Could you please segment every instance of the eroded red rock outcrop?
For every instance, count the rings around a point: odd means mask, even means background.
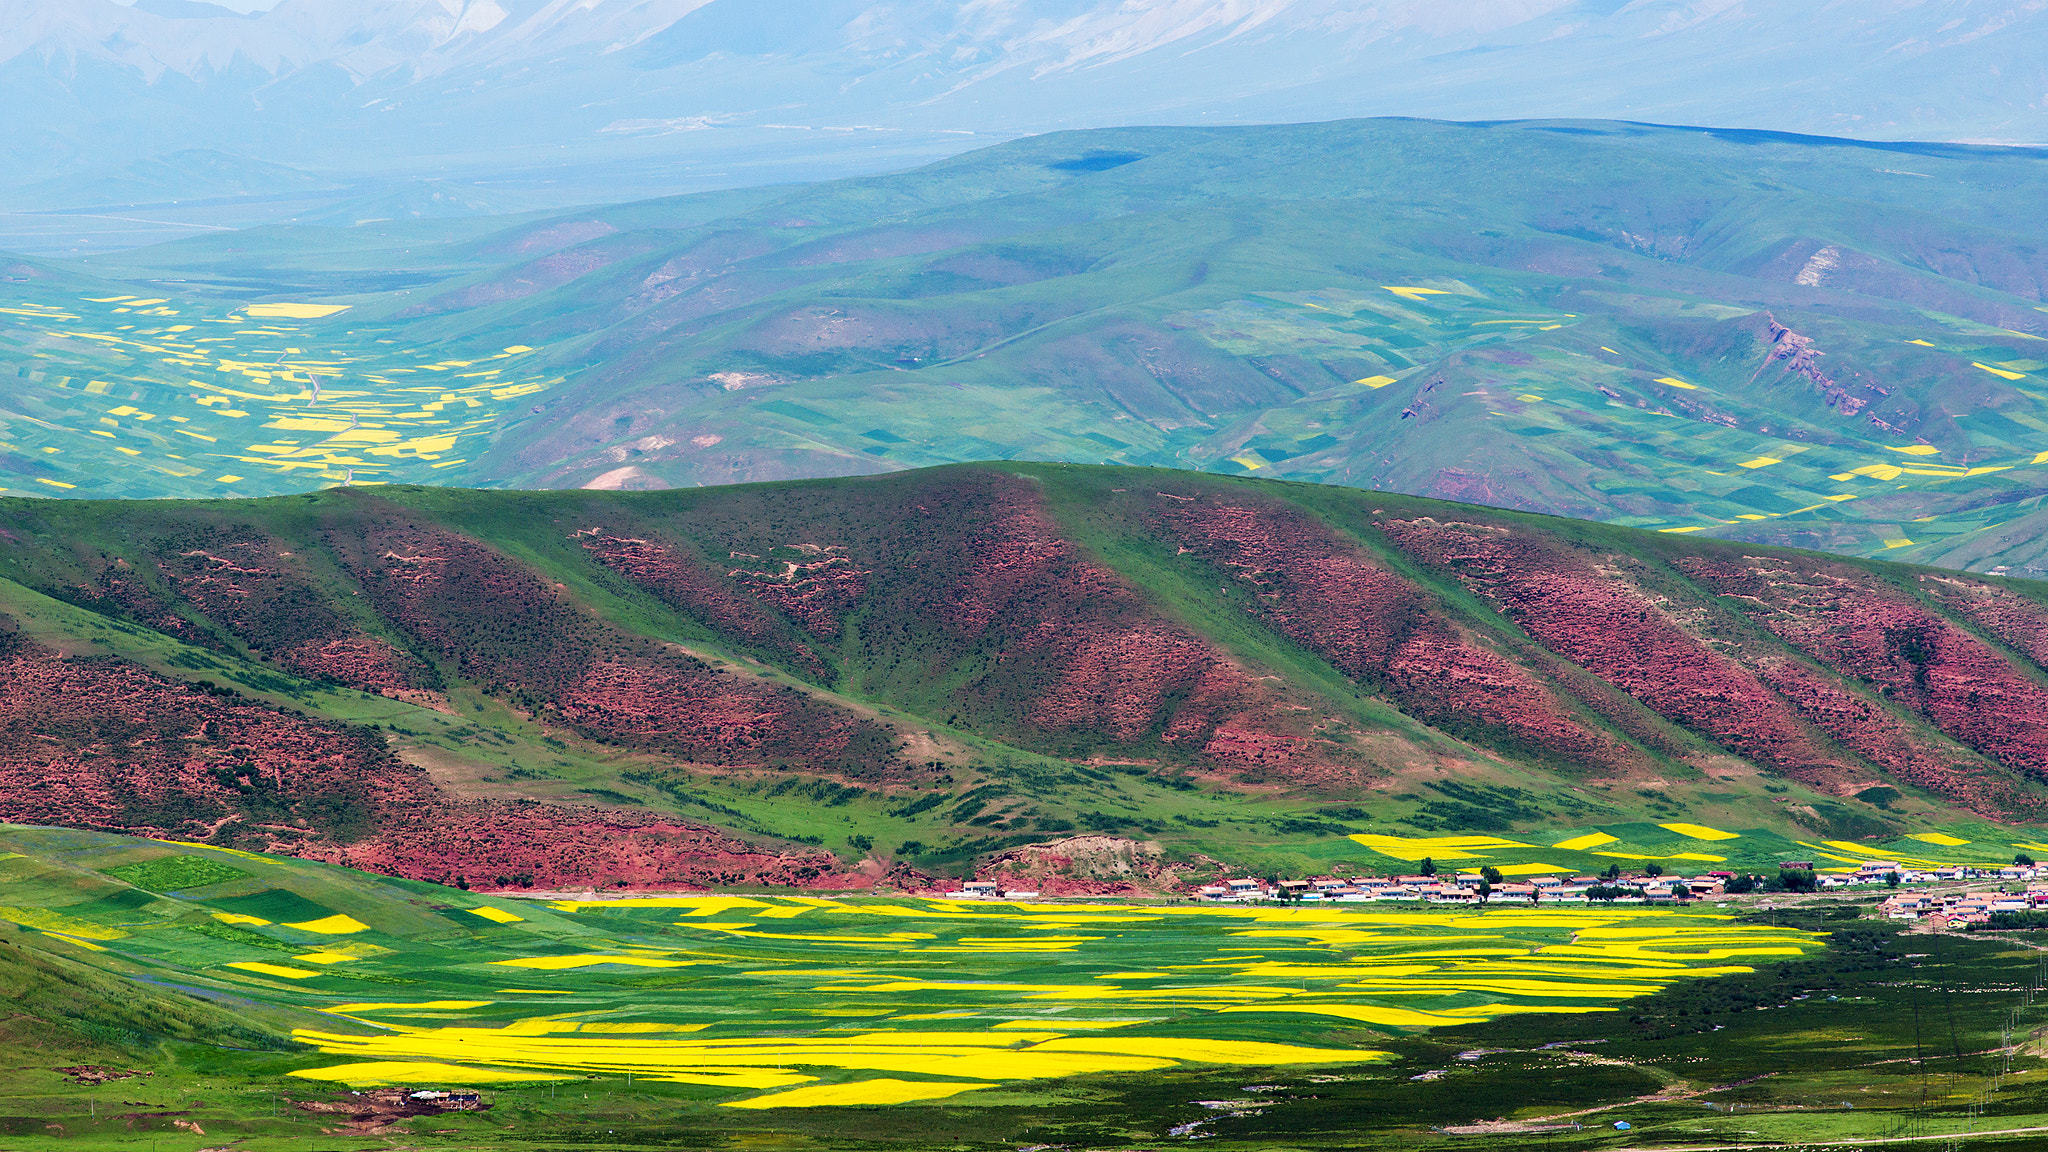
[[[1099,835],[1082,835],[1028,845],[995,854],[976,873],[976,879],[996,882],[1006,890],[1035,891],[1048,896],[1142,896],[1178,893],[1194,885],[1216,879],[1219,863],[1202,855],[1185,862],[1170,862],[1158,843]]]
[[[848,712],[820,708],[794,688],[774,686],[702,667],[681,669],[619,660],[593,662],[580,678],[551,701],[547,710],[568,725],[603,741],[653,750],[701,763],[835,769],[863,779],[883,774],[891,749],[879,730]]]
[[[2006,765],[2048,779],[2048,688],[1984,641],[1951,623],[1906,591],[1849,565],[1797,566],[1780,557],[1746,556],[1739,562],[1690,557],[1679,562],[1687,573],[1718,592],[1747,600],[1758,607],[1752,618],[1782,640],[1833,669],[1869,685],[1889,701],[1924,716],[1942,732]]]
[[[765,851],[719,830],[650,814],[537,804],[451,800],[417,769],[393,756],[375,731],[305,719],[236,695],[208,692],[110,657],[68,658],[0,631],[0,821],[73,826],[198,841],[318,859],[415,879],[530,884],[542,887],[762,884],[829,888],[869,886],[871,877],[844,870],[827,851]]]
[[[375,834],[383,810],[418,803],[431,792],[415,772],[391,757],[380,739],[365,730],[304,720],[237,696],[218,694],[160,677],[114,658],[66,658],[10,635],[0,636],[0,820],[122,830],[286,848],[312,840],[345,840]]]
[[[1924,788],[1962,809],[1996,819],[2040,814],[2041,802],[2014,786],[2014,782],[1979,754],[1911,725],[1866,697],[1792,656],[1773,656],[1755,661],[1754,671],[1806,719],[1863,759],[1886,770],[1897,780]]]
[[[450,532],[426,527],[373,528],[335,547],[377,610],[398,628],[457,665],[463,677],[539,716],[562,723],[591,738],[708,764],[801,768],[869,780],[899,772],[894,735],[886,728],[785,686],[775,685],[712,666],[677,648],[620,631],[585,611],[562,592],[489,548]]]
[[[1516,753],[1553,759],[1612,775],[1648,771],[1651,763],[1640,751],[1575,719],[1573,706],[1533,673],[1476,642],[1466,629],[1436,613],[1434,603],[1419,587],[1370,559],[1358,547],[1299,510],[1281,504],[1204,498],[1154,501],[1154,517],[1180,545],[1231,572],[1255,592],[1246,609],[1357,680],[1392,696],[1406,711],[1453,732]]]
[[[781,653],[802,670],[816,677],[828,674],[826,664],[810,646],[793,639],[785,626],[754,598],[740,594],[730,583],[739,573],[723,577],[683,550],[659,541],[593,530],[583,535],[582,546],[592,557],[674,607],[744,644]],[[826,604],[827,595],[820,591],[811,603],[797,602],[808,610],[805,626],[826,629],[825,635],[836,635],[840,625],[831,612],[844,609]],[[786,587],[776,584],[778,595]],[[829,598],[844,599],[840,593]]]
[[[1996,585],[1958,577],[1920,576],[1919,588],[1948,610],[1962,616],[2030,660],[2038,667],[2048,671],[2048,606]]]
[[[821,639],[835,639],[843,632],[845,616],[864,594],[870,572],[854,564],[843,546],[800,543],[778,547],[765,556],[735,554],[732,558],[738,565],[729,573],[757,596],[771,604]]]
[[[659,888],[755,885],[834,889],[871,888],[872,877],[844,869],[832,853],[813,849],[780,852],[761,849],[714,828],[649,815],[547,805],[469,802],[436,806],[430,818],[396,822],[377,836],[355,844],[313,847],[299,854],[380,873],[449,884],[465,879],[472,887],[599,888]]]
[[[248,646],[253,656],[268,657],[289,671],[395,697],[412,698],[438,687],[438,676],[426,664],[380,637],[371,635],[336,609],[306,575],[289,547],[252,527],[195,529],[154,543],[152,551],[165,583],[187,604]]]
[[[1450,573],[1473,592],[1486,598],[1541,643],[1629,693],[1662,715],[1709,738],[1732,752],[1829,791],[1857,777],[1857,767],[1830,753],[1782,700],[1752,672],[1708,645],[1673,618],[1664,598],[1652,595],[1622,573],[1523,532],[1497,526],[1419,519],[1382,521],[1385,536],[1418,560]]]
[[[970,541],[971,560],[944,596],[942,619],[955,636],[993,651],[992,667],[964,692],[997,709],[1007,700],[1026,700],[1023,722],[1042,730],[1094,734],[1127,744],[1155,738],[1186,753],[1299,781],[1355,779],[1356,772],[1313,727],[1315,720],[1294,709],[1208,641],[1158,615],[1116,573],[1083,557],[1057,530],[1029,490],[1020,485],[998,496],[997,512]]]

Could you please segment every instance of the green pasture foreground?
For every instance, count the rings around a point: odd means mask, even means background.
[[[2044,1023],[2027,1001],[2042,972],[2036,952],[1999,941],[1893,936],[1848,905],[1815,903],[1763,920],[1736,910],[1217,906],[1164,903],[996,903],[737,893],[589,901],[487,897],[292,860],[79,831],[0,829],[0,917],[16,925],[0,953],[17,1005],[0,1092],[6,1147],[365,1149],[392,1146],[991,1147],[1053,1142],[1100,1148],[1207,1135],[1228,1146],[1508,1146],[1537,1137],[1433,1132],[1489,1120],[1602,1126],[1542,1135],[1558,1147],[1619,1146],[1611,1120],[1627,1116],[1635,1138],[1749,1134],[1778,1139],[2000,1127],[2032,1115],[2037,1062],[2020,1047],[2007,1076],[2001,1028]],[[492,1107],[476,1113],[362,1119],[300,1107],[360,1100],[349,1091],[480,1086]],[[54,1071],[87,1063],[153,1073],[83,1086]]]

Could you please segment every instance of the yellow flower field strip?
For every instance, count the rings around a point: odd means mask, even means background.
[[[1000,1086],[989,1082],[940,1081],[907,1081],[891,1078],[877,1078],[844,1084],[810,1086],[739,1101],[725,1102],[724,1107],[752,1109],[835,1106],[888,1105],[951,1097],[965,1092]]]
[[[1909,834],[1904,838],[1945,847],[1957,847],[1971,844],[1970,840],[1964,839],[1938,832]]]
[[[479,1029],[453,1029],[358,1037],[299,1031],[293,1035],[327,1053],[604,1073],[625,1073],[665,1079],[687,1076],[729,1077],[736,1071],[767,1072],[802,1067],[985,1078],[1033,1079],[1105,1072],[1142,1072],[1175,1066],[1170,1058],[1090,1052],[1041,1051],[925,1042],[887,1043],[864,1042],[855,1037],[809,1044],[778,1040],[709,1048],[686,1040],[603,1040],[580,1037],[506,1037]]]
[[[631,1034],[684,1033],[702,1031],[712,1026],[708,1023],[611,1022],[596,1021],[583,1023],[578,1030],[581,1034]]]
[[[346,935],[369,930],[371,926],[345,914],[337,914],[313,920],[283,924],[282,926],[316,934],[329,935]]]
[[[1412,838],[1367,834],[1352,834],[1350,839],[1379,854],[1404,861],[1415,862],[1427,858],[1451,860],[1473,859],[1487,854],[1479,849],[1528,848],[1535,846],[1488,836],[1458,836],[1427,838]]]
[[[489,1000],[439,1000],[420,1002],[353,1002],[325,1007],[319,1010],[339,1014],[352,1014],[412,1010],[449,1011],[461,1011],[489,1006],[497,1002]]]
[[[1028,1000],[1074,1000],[1155,1001],[1196,1000],[1211,1002],[1279,997],[1295,994],[1293,989],[1244,985],[1220,985],[1202,988],[1127,989],[1112,985],[1052,985],[962,981],[901,980],[869,985],[828,985],[815,988],[817,992],[866,994],[924,992],[1010,992]]]
[[[1116,1029],[1149,1022],[1158,1018],[1138,1018],[1118,1020],[1087,1020],[1062,1017],[1058,1019],[1012,1020],[991,1025],[994,1030],[1045,1030],[1056,1027],[1059,1031]],[[910,1019],[913,1017],[895,1017],[892,1019]]]
[[[1800,846],[1815,850],[1819,857],[1841,863],[1859,865],[1868,860],[1881,859],[1919,870],[1960,867],[1994,870],[2006,866],[2010,861],[1990,862],[1975,862],[1932,859],[1879,851],[1868,845],[1845,841],[1829,841],[1817,843],[1799,841]]]
[[[1345,980],[1369,975],[1389,977],[1426,974],[1444,970],[1442,965],[1417,963],[1299,964],[1269,961],[1254,961],[1240,964],[1219,964],[1213,967],[1185,965],[1173,967],[1183,974],[1195,971],[1210,974],[1234,970],[1241,976],[1254,976],[1271,980]],[[1150,974],[1162,978],[1170,973]]]
[[[1725,831],[1702,825],[1681,822],[1660,824],[1660,828],[1692,838],[1714,841],[1740,838],[1740,834]]]
[[[1219,1010],[1224,1013],[1292,1013],[1340,1018],[1382,1027],[1427,1027],[1467,1024],[1490,1019],[1493,1015],[1532,1010],[1527,1005],[1493,1004],[1429,1011],[1383,1005],[1318,1003],[1304,1002],[1281,1005],[1255,1005],[1235,1006]],[[1607,1012],[1617,1010],[1608,1006],[1572,1006],[1544,1005],[1534,1010],[1563,1013]]]
[[[56,940],[93,951],[102,952],[110,951],[106,946],[88,939],[52,930],[39,930],[40,934],[48,938]]]
[[[1624,982],[1616,971],[1591,972],[1562,969],[1512,969],[1473,965],[1410,973],[1361,970],[1348,973],[1321,972],[1311,976],[1296,976],[1297,980],[1337,981],[1335,987],[1345,989],[1458,988],[1484,988],[1497,991],[1516,991],[1527,995],[1575,997],[1612,995],[1615,988],[1630,989],[1620,995],[1637,995],[1655,991],[1677,979],[1722,974],[1735,970],[1732,966],[1678,970],[1635,969],[1635,979]],[[1262,971],[1248,974],[1270,979],[1284,978],[1293,974],[1280,971]]]
[[[1381,1051],[1318,1048],[1256,1041],[1112,1036],[1064,1037],[1057,1033],[872,1033],[835,1037],[711,1040],[607,1040],[506,1034],[501,1031],[461,1027],[405,1028],[386,1034],[359,1037],[299,1029],[293,1036],[329,1054],[584,1072],[630,1072],[653,1078],[733,1084],[735,1072],[786,1076],[792,1066],[1008,1080],[1039,1079],[1094,1073],[1153,1071],[1186,1062],[1273,1066],[1373,1061],[1388,1057]]]
[[[1427,978],[1436,974],[1530,974],[1592,980],[1620,977],[1672,979],[1698,974],[1700,966],[1683,960],[1664,960],[1631,951],[1594,950],[1582,956],[1546,951],[1514,957],[1503,956],[1428,964],[1362,962],[1355,964],[1314,965],[1267,962],[1235,967],[1240,978],[1276,981],[1387,979],[1398,977]]]
[[[289,1072],[290,1076],[317,1081],[345,1083],[358,1088],[391,1084],[407,1086],[423,1083],[441,1083],[462,1086],[516,1082],[553,1081],[572,1078],[565,1075],[535,1072],[469,1068],[445,1063],[413,1061],[370,1061]]]
[[[1423,961],[1452,961],[1527,955],[1531,945],[1504,943],[1500,946],[1479,948],[1435,949],[1424,946],[1435,942],[1425,938],[1414,942],[1418,947],[1360,958],[1358,962],[1367,964],[1412,963]],[[1219,958],[1205,963],[1216,965],[1229,965],[1251,961],[1251,957]],[[1288,964],[1285,961],[1261,963]]]
[[[1373,992],[1381,994],[1440,994],[1474,992],[1545,998],[1580,999],[1623,999],[1662,991],[1664,984],[1642,983],[1633,984],[1551,981],[1520,979],[1487,979],[1453,973],[1444,973],[1433,977],[1399,980],[1363,980],[1338,985],[1342,989]]]
[[[544,970],[561,970],[612,964],[632,966],[667,968],[693,966],[697,961],[665,959],[660,957],[629,955],[577,954],[551,957],[529,957],[492,961],[493,965]]]
[[[1592,855],[1635,861],[1687,861],[1713,863],[1725,863],[1727,858],[1722,856],[1698,853],[1679,853],[1668,855],[1643,854],[1612,851],[1594,851]]]
[[[1023,922],[1041,918],[1024,912],[993,912],[966,905],[934,900],[924,907],[887,904],[881,905],[850,905],[825,910],[837,914],[876,915],[920,919],[954,919]],[[1133,907],[1129,911],[1092,909],[1088,914],[1077,914],[1070,908],[1059,920],[1064,925],[1078,925],[1156,922],[1171,914],[1207,910]]]
[[[92,941],[111,941],[127,937],[131,934],[120,928],[97,924],[47,909],[0,906],[0,919],[34,929]]]
[[[524,922],[525,918],[506,910],[490,906],[482,906],[468,910],[472,914],[496,923],[504,924]]]
[[[686,920],[676,922],[676,926],[704,930],[720,930],[735,936],[770,940],[843,944],[905,944],[938,939],[933,933],[905,931],[871,935],[849,934],[791,934],[747,930],[754,926],[749,923],[694,923]]]
[[[327,305],[310,303],[270,302],[247,304],[244,309],[245,314],[252,317],[299,319],[315,319],[327,317],[348,309],[350,305]]]
[[[708,916],[738,909],[764,909],[778,906],[767,901],[744,897],[708,896],[704,897],[647,897],[595,900],[554,900],[546,903],[551,910],[573,914],[588,911],[667,909],[689,909],[691,915]]]
[[[319,971],[301,969],[255,961],[230,962],[225,967],[262,974],[297,980],[322,975]]]

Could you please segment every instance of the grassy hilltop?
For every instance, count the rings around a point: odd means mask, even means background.
[[[653,493],[503,493],[392,487],[211,503],[12,501],[0,506],[0,611],[7,615],[8,819],[128,830],[316,857],[430,881],[505,884],[909,886],[975,869],[1076,890],[1171,889],[1217,870],[1401,869],[1423,855],[1481,863],[1431,836],[1533,837],[1491,861],[1524,872],[1602,869],[1615,859],[1768,867],[1787,856],[1845,867],[1870,854],[2002,864],[2048,806],[2048,609],[2039,586],[1342,489],[1143,469],[1012,464],[957,466],[888,477]]]

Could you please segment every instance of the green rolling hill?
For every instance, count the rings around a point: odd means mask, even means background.
[[[16,265],[0,356],[16,366],[0,466],[12,492],[80,496],[265,494],[344,481],[631,489],[862,473],[989,458],[1148,464],[1378,488],[1674,531],[2024,571],[2036,553],[1987,541],[2036,509],[2047,448],[2042,156],[2028,149],[1892,144],[1596,122],[1448,123],[1382,120],[1234,129],[1120,129],[1033,137],[891,176],[677,198],[519,221],[488,234],[475,221],[265,229],[180,242],[68,266]]]
[[[5,819],[121,830],[341,863],[425,881],[536,886],[723,884],[916,889],[975,872],[1073,891],[1173,890],[1225,870],[1405,869],[1425,855],[1534,872],[1599,871],[1618,860],[1765,868],[1786,857],[1850,869],[1866,856],[1995,864],[2036,848],[2027,827],[2048,815],[2048,609],[2039,586],[1360,491],[1149,469],[1013,463],[948,467],[881,477],[650,493],[497,493],[391,485],[243,502],[0,502],[0,612],[7,616]],[[1456,837],[1502,841],[1473,856]]]

